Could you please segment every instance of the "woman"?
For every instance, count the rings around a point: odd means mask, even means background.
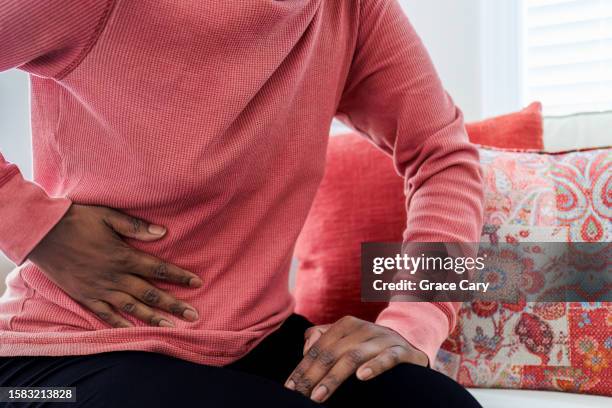
[[[467,141],[460,112],[443,90],[424,48],[395,0],[254,0],[250,1],[0,0],[0,70],[19,67],[31,74],[33,143],[35,184],[24,180],[15,166],[2,160],[0,170],[0,249],[20,266],[10,274],[0,308],[0,384],[7,386],[76,386],[77,403],[88,406],[164,406],[171,402],[207,406],[271,405],[286,406],[405,406],[478,406],[463,388],[427,368],[455,320],[449,304],[391,303],[373,323],[347,317],[332,325],[312,327],[305,319],[292,314],[293,301],[286,287],[292,250],[322,176],[330,121],[337,115],[391,155],[399,172],[405,175],[409,209],[405,240],[429,242],[477,242],[481,225],[481,183],[477,152]]]

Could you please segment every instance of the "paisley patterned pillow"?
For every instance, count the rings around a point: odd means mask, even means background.
[[[464,304],[459,313],[458,325],[440,351],[433,367],[467,386],[536,389],[612,395],[612,303],[527,303],[509,304],[477,301]],[[519,153],[481,149],[481,157],[485,178],[485,226],[482,237],[484,241],[527,242],[612,242],[612,148],[559,154]]]

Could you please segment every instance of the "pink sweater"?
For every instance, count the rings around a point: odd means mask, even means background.
[[[391,155],[399,172],[405,174],[408,212],[406,241],[477,241],[481,224],[481,182],[477,151],[467,140],[461,113],[443,89],[423,45],[395,0],[128,1],[124,0],[3,0],[0,4],[0,71],[16,67],[31,73],[34,183],[24,180],[17,168],[0,157],[0,249],[20,266],[8,276],[6,293],[0,299],[0,355],[77,355],[119,350],[141,350],[163,353],[199,363],[223,365],[243,357],[292,312],[293,300],[288,288],[288,274],[294,245],[323,174],[330,121],[338,115]],[[111,329],[59,289],[37,267],[26,261],[29,252],[61,218],[72,202],[107,206],[167,227],[169,233],[157,243],[129,242],[133,246],[200,275],[205,284],[198,290],[158,284],[198,308],[200,320],[193,323],[175,320],[177,328],[149,327],[133,319],[134,328]],[[454,323],[453,304],[394,303],[380,314],[377,323],[393,328],[432,359]]]

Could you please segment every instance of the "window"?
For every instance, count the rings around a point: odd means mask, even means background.
[[[535,100],[542,100],[545,115],[560,115],[578,112],[608,110],[612,109],[612,0],[523,0],[523,33],[521,64],[523,68],[522,76],[522,104]]]

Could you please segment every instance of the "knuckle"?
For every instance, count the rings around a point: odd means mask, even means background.
[[[333,366],[336,360],[334,353],[328,350],[323,350],[319,355],[318,360],[323,367],[328,367]]]
[[[337,376],[333,374],[329,374],[322,380],[322,384],[326,386],[328,390],[332,390],[336,388],[340,385],[340,381]]]
[[[344,329],[342,330],[347,330],[357,328],[363,326],[364,321],[361,320],[353,316],[346,316],[342,318],[341,318],[339,322],[339,325]]]
[[[111,320],[111,314],[107,312],[103,311],[96,311],[95,313],[98,318],[103,321],[108,322]]]
[[[355,317],[349,316],[343,316],[338,322],[338,323],[343,324],[347,324],[352,322],[354,318]]]
[[[127,269],[133,266],[134,262],[134,256],[132,251],[128,248],[119,247],[119,250],[115,252],[114,259],[113,257],[113,262],[116,267],[120,269]]]
[[[144,225],[143,221],[137,218],[129,216],[127,220],[130,224],[131,230],[132,232],[137,233],[141,231]]]
[[[303,369],[301,367],[297,367],[294,371],[293,375],[292,376],[292,380],[297,383],[304,375],[305,374]]]
[[[169,272],[167,264],[164,262],[160,262],[154,266],[153,267],[153,275],[155,279],[160,280],[168,280],[169,276]]]
[[[115,319],[111,324],[114,328],[120,328],[125,327],[125,324],[121,321],[119,319]]]
[[[103,278],[112,283],[115,284],[119,283],[120,279],[120,275],[116,272],[112,270],[107,270],[103,272]]]
[[[159,326],[159,324],[162,319],[161,317],[154,315],[153,315],[148,319],[148,323],[152,326]]]
[[[129,314],[133,314],[136,310],[136,306],[134,303],[130,302],[124,302],[121,306],[121,310],[126,313]]]
[[[308,338],[309,337],[313,334],[316,327],[317,326],[312,326],[314,327],[309,327],[309,328],[305,330],[304,334],[304,338]]]
[[[185,310],[185,308],[182,304],[178,303],[171,303],[169,307],[169,311],[174,315],[178,316],[182,316]]]
[[[387,352],[388,357],[391,364],[396,365],[400,363],[401,361],[401,357],[400,353],[397,349],[393,348],[389,348]]]
[[[321,351],[320,347],[316,344],[314,344],[309,350],[307,354],[307,358],[308,357],[311,359],[317,359],[318,357],[321,353]]]
[[[142,297],[143,301],[148,304],[153,305],[157,305],[160,301],[160,295],[158,291],[154,289],[147,289],[143,292]]]
[[[413,349],[409,349],[402,347],[403,354],[402,355],[403,358],[400,358],[400,362],[409,361],[415,364],[423,366],[427,366],[429,363],[429,359],[426,354],[421,351]]]
[[[308,392],[313,388],[314,382],[313,380],[305,376],[304,376],[300,378],[298,382],[296,382],[296,389],[300,392],[304,393]]]
[[[350,349],[346,354],[346,360],[348,364],[352,366],[356,366],[360,365],[364,361],[364,357],[362,352],[358,349]]]
[[[191,279],[194,277],[190,275],[183,271],[180,271],[180,273],[178,273],[178,276],[177,281],[182,284],[187,286],[190,285]]]

